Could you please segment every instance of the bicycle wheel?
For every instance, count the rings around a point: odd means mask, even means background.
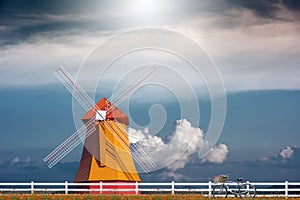
[[[247,183],[245,183],[241,185],[239,190],[239,194],[241,198],[245,199],[249,198],[250,199],[254,198],[256,194],[256,189],[254,185]]]
[[[228,194],[227,189],[224,185],[225,184],[221,184],[219,185],[215,185],[212,192],[213,197],[222,197],[226,198]]]

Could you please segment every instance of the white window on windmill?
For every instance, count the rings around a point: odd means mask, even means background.
[[[96,120],[99,121],[104,121],[106,118],[106,111],[104,110],[97,110],[96,113]]]

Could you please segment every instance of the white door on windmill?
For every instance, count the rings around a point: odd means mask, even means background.
[[[106,119],[106,111],[104,110],[97,110],[96,115],[96,120],[98,121],[102,121]]]

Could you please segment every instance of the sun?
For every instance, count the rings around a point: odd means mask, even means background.
[[[137,4],[137,8],[141,10],[141,11],[148,12],[155,10],[157,4],[156,3],[154,0],[139,0]]]
[[[131,5],[132,7],[133,12],[137,14],[153,14],[160,10],[161,5],[160,5],[158,0],[134,0]]]

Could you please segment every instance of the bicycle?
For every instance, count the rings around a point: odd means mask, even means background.
[[[222,197],[226,198],[230,192],[232,194],[236,197],[239,196],[244,199],[249,198],[254,198],[256,194],[256,190],[255,186],[249,183],[247,183],[243,182],[243,178],[239,178],[238,177],[237,182],[226,182],[229,177],[228,175],[220,175],[214,177],[214,186],[212,192],[213,197]],[[235,185],[235,188],[233,189],[230,188],[229,185]]]

